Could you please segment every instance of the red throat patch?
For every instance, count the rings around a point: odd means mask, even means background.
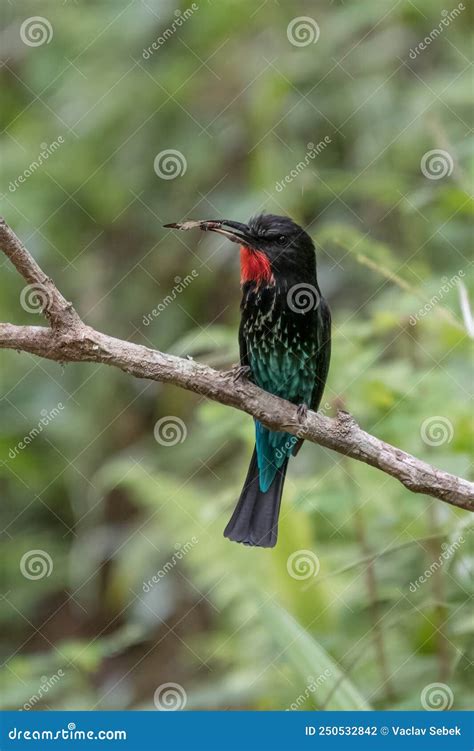
[[[269,259],[263,252],[253,250],[241,245],[240,252],[241,276],[241,284],[252,281],[258,284],[262,282],[272,282],[274,280]]]

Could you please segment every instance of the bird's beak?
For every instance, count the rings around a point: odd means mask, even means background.
[[[185,222],[165,224],[164,227],[177,229],[186,231],[197,227],[203,231],[210,231],[215,232],[224,236],[233,242],[248,247],[254,247],[254,240],[247,225],[242,223],[229,220],[197,220]]]

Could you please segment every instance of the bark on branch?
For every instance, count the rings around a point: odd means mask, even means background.
[[[372,466],[395,478],[412,492],[426,494],[460,508],[474,511],[474,483],[439,469],[377,438],[361,429],[352,416],[340,411],[335,419],[310,411],[302,423],[299,419],[296,406],[264,391],[247,381],[235,381],[232,371],[221,372],[191,360],[178,357],[112,337],[95,330],[84,323],[70,303],[66,301],[53,282],[41,269],[6,223],[0,219],[0,246],[36,294],[51,327],[19,326],[8,323],[0,323],[0,348],[29,352],[40,357],[60,362],[98,362],[114,366],[135,377],[171,383],[252,415],[270,428],[286,431]]]

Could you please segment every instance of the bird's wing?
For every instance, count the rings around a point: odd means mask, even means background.
[[[331,316],[329,306],[322,296],[317,311],[317,342],[316,369],[315,382],[312,396],[311,409],[315,411],[317,410],[321,401],[325,386],[329,369],[331,350]]]
[[[331,350],[331,316],[329,307],[322,296],[317,311],[316,335],[317,341],[316,364],[316,369],[314,385],[310,407],[315,411],[317,410],[321,401],[324,390],[329,369]],[[299,439],[292,449],[292,456],[297,455],[303,443],[303,439]]]
[[[244,334],[244,321],[242,315],[240,322],[238,339],[239,339],[240,365],[243,366],[249,366],[248,349],[246,340]]]

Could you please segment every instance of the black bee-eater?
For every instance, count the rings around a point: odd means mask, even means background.
[[[298,405],[298,412],[303,418],[308,408],[317,410],[321,400],[329,368],[331,339],[331,320],[329,308],[319,289],[316,270],[315,247],[309,235],[288,217],[266,214],[253,217],[247,224],[225,220],[192,221],[164,226],[187,230],[194,228],[219,233],[240,246],[241,283],[242,287],[241,318],[239,333],[240,365],[236,372],[237,377],[247,376],[262,389]],[[256,442],[246,480],[237,505],[223,534],[231,540],[254,546],[272,547],[276,544],[281,497],[289,457],[297,453],[303,442],[285,431],[271,431],[255,420]]]

